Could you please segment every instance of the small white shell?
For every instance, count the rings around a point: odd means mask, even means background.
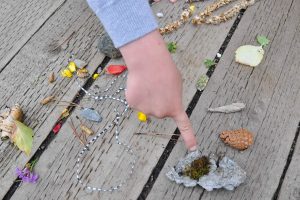
[[[262,60],[264,55],[264,51],[262,47],[260,46],[245,45],[240,47],[236,50],[235,61],[241,64],[247,65],[253,67],[254,67],[260,64],[261,60]]]

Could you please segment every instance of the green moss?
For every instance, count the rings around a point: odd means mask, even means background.
[[[201,177],[209,173],[210,165],[210,163],[208,157],[204,156],[200,157],[200,158],[193,161],[190,166],[186,167],[183,172],[183,175],[188,176],[193,179],[196,180],[197,180]]]

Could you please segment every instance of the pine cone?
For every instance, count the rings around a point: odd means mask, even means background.
[[[220,135],[220,137],[224,143],[230,146],[239,150],[244,150],[246,149],[253,144],[253,134],[249,131],[245,129],[240,129],[236,130],[228,131],[223,131]]]

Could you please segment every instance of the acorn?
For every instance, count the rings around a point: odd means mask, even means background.
[[[249,131],[247,129],[243,129],[244,128],[240,129],[227,131],[223,131],[220,135],[221,140],[226,144],[232,147],[233,148],[240,150],[244,150],[250,147],[253,143],[253,134]]]

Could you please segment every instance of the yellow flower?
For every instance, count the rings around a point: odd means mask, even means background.
[[[70,62],[69,63],[67,67],[72,73],[76,71],[77,69],[76,64],[72,61]]]
[[[140,112],[138,112],[137,115],[138,119],[142,122],[146,122],[147,121],[147,117],[144,113]]]
[[[93,74],[92,78],[95,80],[101,75],[98,73],[94,73],[96,74]]]
[[[190,9],[193,14],[195,10],[195,5],[192,4],[189,8]]]
[[[69,69],[65,69],[62,71],[61,72],[62,77],[65,77],[70,78],[74,75],[72,73]]]

